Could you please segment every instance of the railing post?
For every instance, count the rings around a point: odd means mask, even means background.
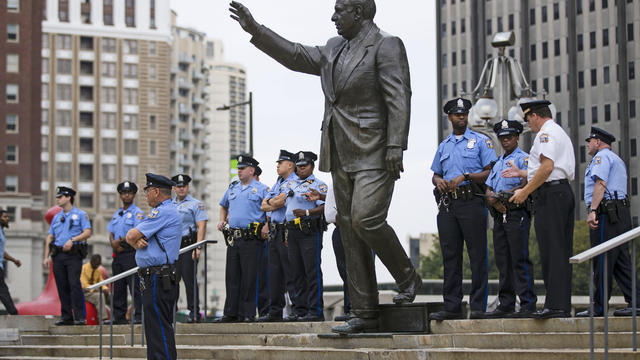
[[[632,251],[632,311],[632,322],[633,320],[632,328],[633,336],[632,334],[633,340],[633,351],[636,352],[637,350],[637,325],[636,320],[637,298],[636,294],[637,288],[637,280],[636,257],[636,253],[635,238],[631,241]]]
[[[589,277],[589,306],[590,328],[590,360],[594,360],[594,260],[592,257],[589,261],[590,266]]]
[[[103,302],[104,302],[103,298],[104,294],[102,292],[100,288],[99,311],[99,359],[101,360],[102,358],[102,351],[103,341],[102,337],[103,333],[102,331],[103,321],[102,322],[103,314],[102,315],[103,307]],[[113,312],[113,308],[111,311]]]
[[[113,314],[113,303],[114,293],[115,281],[110,288],[110,307],[112,310],[112,314],[110,324],[110,359],[114,358],[113,357],[113,327],[114,323]]]
[[[132,310],[130,316],[130,323],[131,343],[132,348],[134,345],[134,321],[136,313],[135,298],[135,274],[130,277],[130,286],[131,296]]]
[[[204,304],[203,302],[204,307],[204,311],[203,322],[206,322],[207,312],[207,271],[208,273],[207,264],[207,243],[205,243],[204,246],[204,292],[203,296]]]
[[[197,272],[198,260],[195,256],[196,252],[195,248],[192,253],[194,257],[193,261],[194,262],[193,273],[193,311],[197,313],[193,314],[190,314],[195,322],[200,320],[200,313],[195,311],[199,308],[199,303],[197,288],[198,284],[197,279]]]
[[[608,296],[608,254],[606,251],[603,255],[603,270],[602,277],[603,297],[602,301],[604,320],[604,359],[607,360],[608,358]]]
[[[142,306],[141,309],[141,346],[145,347],[145,317],[144,306]],[[142,293],[141,291],[141,295],[142,297]]]

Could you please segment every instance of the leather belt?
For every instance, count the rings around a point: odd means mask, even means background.
[[[554,180],[546,182],[539,187],[539,189],[544,189],[553,186],[564,184],[569,184],[569,181],[566,179],[560,179],[558,180]]]
[[[151,275],[158,274],[165,275],[171,273],[175,268],[175,264],[170,265],[154,266],[143,268],[138,269],[138,275],[141,277],[149,276]]]

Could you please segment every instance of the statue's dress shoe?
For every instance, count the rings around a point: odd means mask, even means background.
[[[416,294],[418,290],[422,285],[422,279],[416,274],[414,281],[410,283],[408,287],[402,290],[392,299],[395,304],[402,304],[411,303],[415,300]]]
[[[279,322],[283,321],[282,316],[278,316],[270,313],[268,315],[262,316],[257,319],[257,322]]]
[[[233,323],[238,321],[239,320],[235,317],[231,316],[226,316],[226,315],[221,317],[213,320],[214,323]]]
[[[445,310],[441,310],[443,311],[440,311],[429,314],[429,319],[439,321],[448,320],[463,319],[463,315],[462,312],[452,312]]]
[[[488,319],[492,319],[507,318],[513,317],[513,311],[509,311],[501,309],[498,307],[493,311],[484,313],[484,317]]]
[[[378,327],[378,319],[367,319],[363,318],[353,317],[346,322],[340,325],[335,326],[332,328],[332,332],[342,334],[351,334],[360,333],[364,332],[368,330],[376,330]]]
[[[627,307],[627,308],[615,310],[613,314],[615,316],[632,316],[632,312],[633,308],[631,307]],[[640,316],[640,308],[636,308],[636,316]]]
[[[556,310],[552,309],[544,308],[533,313],[533,318],[538,319],[560,318],[571,317],[571,316],[564,311],[562,310]]]

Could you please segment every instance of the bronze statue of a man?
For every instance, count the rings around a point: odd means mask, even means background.
[[[320,76],[325,99],[325,110],[323,119],[319,169],[326,172],[331,170],[338,213],[338,220],[345,250],[353,318],[331,330],[340,333],[354,333],[377,329],[378,295],[372,249],[390,271],[401,291],[394,299],[395,304],[413,302],[417,290],[422,283],[394,231],[386,221],[395,181],[403,170],[402,157],[407,145],[410,116],[410,102],[411,94],[409,68],[403,41],[382,31],[372,22],[377,9],[374,0],[337,0],[332,19],[340,36],[332,38],[323,46],[306,46],[288,41],[266,27],[258,24],[244,5],[234,1],[230,3],[232,16],[252,37],[251,42],[259,49],[291,70]]]

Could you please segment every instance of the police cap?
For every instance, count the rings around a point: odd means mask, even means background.
[[[308,151],[299,151],[295,157],[296,165],[299,166],[308,165],[306,164],[313,163],[317,160],[317,156],[315,153]]]
[[[513,134],[517,135],[521,134],[523,130],[523,126],[519,121],[513,120],[505,120],[507,119],[501,121],[494,124],[493,128],[498,137],[505,136]]]
[[[237,159],[237,169],[241,169],[248,166],[257,167],[259,163],[259,162],[252,157],[248,155],[239,155]]]
[[[179,174],[172,177],[171,180],[175,182],[177,184],[174,186],[184,186],[188,185],[191,181],[192,179],[189,175],[183,174]]]
[[[149,187],[166,188],[170,189],[175,186],[175,182],[168,178],[164,176],[151,173],[146,173],[146,185],[145,189]]]
[[[520,106],[523,112],[525,119],[527,114],[531,112],[536,110],[540,110],[546,108],[548,109],[548,106],[551,105],[551,102],[547,100],[535,100],[533,101],[528,102],[524,103],[521,103]]]
[[[281,149],[280,152],[279,158],[278,158],[277,162],[284,161],[289,161],[294,162],[294,154],[285,150]]]
[[[63,186],[59,186],[57,189],[56,199],[57,198],[63,196],[68,196],[72,197],[76,195],[76,191],[71,188]]]
[[[472,105],[471,101],[463,98],[457,98],[448,101],[444,106],[444,112],[447,114],[468,114],[470,109],[471,109]]]
[[[254,176],[260,176],[262,173],[262,169],[258,166],[255,167]]]
[[[138,189],[137,185],[134,183],[129,181],[125,181],[117,185],[117,189],[118,193],[129,192],[133,193],[137,193]]]
[[[615,142],[616,139],[615,136],[604,130],[597,127],[592,126],[591,128],[590,135],[584,141],[589,142],[591,138],[599,139],[608,144],[611,145],[612,142]]]

